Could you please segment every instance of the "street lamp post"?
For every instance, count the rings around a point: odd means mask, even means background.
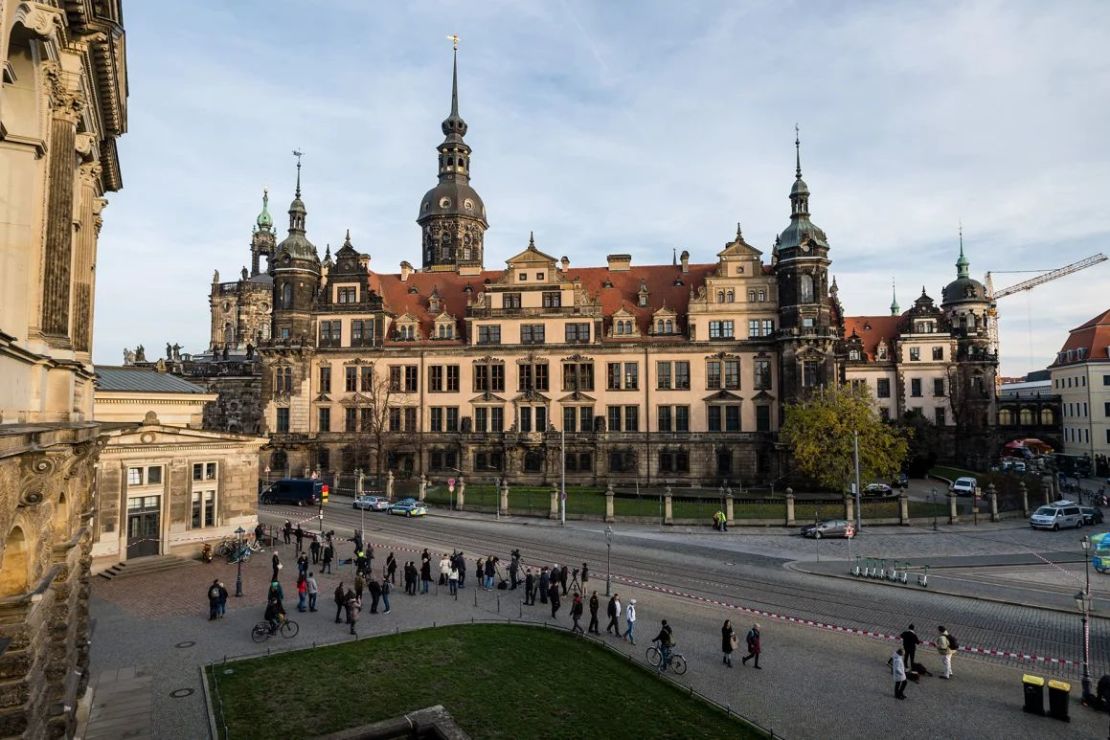
[[[606,596],[611,596],[611,546],[613,531],[611,526],[607,525],[605,530],[607,549],[607,562],[606,591]]]
[[[934,487],[930,489],[930,499],[931,507],[933,511],[933,527],[934,531],[938,531],[937,518],[937,513],[935,503],[936,488]]]
[[[1085,702],[1091,695],[1091,680],[1089,668],[1090,658],[1090,637],[1089,620],[1091,608],[1091,602],[1089,572],[1089,562],[1088,555],[1091,543],[1088,537],[1084,536],[1081,541],[1084,553],[1085,569],[1085,579],[1084,590],[1075,596],[1077,607],[1082,617],[1083,633],[1083,662],[1082,685],[1082,697]]]
[[[365,502],[357,500],[362,496],[363,482],[363,472],[361,468],[356,468],[357,481],[356,486],[356,500],[359,504],[360,514],[360,533],[365,532]]]
[[[859,450],[859,439],[858,430],[853,430],[854,479],[855,508],[856,528],[857,533],[862,530],[861,490]]]
[[[243,597],[242,582],[242,575],[241,571],[242,565],[243,537],[245,531],[240,525],[235,532],[237,536],[238,540],[237,567],[237,572],[235,597]]]

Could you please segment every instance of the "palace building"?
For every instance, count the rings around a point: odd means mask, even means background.
[[[251,236],[252,267],[235,283],[212,283],[212,344],[206,358],[215,364],[253,358],[260,366],[261,422],[271,439],[262,464],[272,471],[392,471],[398,475],[503,477],[522,484],[558,481],[564,458],[568,483],[750,484],[782,477],[784,460],[776,441],[785,406],[824,384],[846,381],[846,369],[856,367],[861,382],[896,379],[899,370],[873,353],[868,317],[846,318],[830,275],[830,240],[810,218],[810,190],[802,175],[799,140],[786,224],[768,258],[737,230],[707,261],[693,262],[685,251],[667,264],[636,265],[629,254],[609,254],[604,266],[577,266],[544,251],[544,237],[521,238],[521,250],[498,269],[484,264],[487,207],[471,182],[473,152],[466,142],[467,124],[460,115],[456,53],[450,107],[438,149],[438,181],[418,202],[420,268],[402,260],[398,272],[381,271],[348,232],[338,252],[322,257],[309,238],[299,161],[295,196],[288,210],[288,235],[278,242],[266,195]],[[945,338],[944,363],[958,363],[966,336],[953,329],[958,301],[946,291],[943,309],[923,305],[934,339]],[[879,330],[889,351],[913,340],[918,324],[886,321]],[[953,418],[929,415],[947,425]]]

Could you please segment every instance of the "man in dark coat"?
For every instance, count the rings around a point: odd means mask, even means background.
[[[459,551],[457,558],[457,568],[459,575],[458,588],[465,588],[466,574],[466,563],[463,552]]]
[[[375,576],[371,573],[367,586],[371,599],[371,603],[370,614],[376,614],[379,601],[381,594],[381,585]]]
[[[515,590],[518,585],[518,574],[520,562],[520,554],[518,550],[513,550],[509,568],[508,567],[510,578],[510,589]]]
[[[427,594],[429,591],[432,578],[431,573],[431,566],[430,559],[426,558],[422,560],[420,576],[421,576],[421,592]]]
[[[290,544],[291,540],[291,536],[293,527],[290,521],[286,520],[283,527],[283,538],[284,544]]]
[[[599,624],[598,620],[599,600],[596,590],[594,590],[590,598],[589,607],[591,616],[588,628],[588,632],[592,634],[599,634]]]
[[[321,544],[317,538],[313,538],[310,544],[311,562],[315,564],[319,563],[321,551]]]
[[[557,618],[557,613],[561,605],[560,601],[559,584],[555,582],[551,582],[549,597],[551,606],[551,615],[553,619]]]
[[[535,590],[535,578],[529,567],[525,572],[525,579],[524,586],[525,594],[524,605],[534,605]]]
[[[568,566],[564,564],[560,569],[558,580],[561,586],[563,596],[568,594],[567,588],[568,582]]]
[[[303,550],[304,531],[299,523],[297,525],[294,532],[296,544],[296,552],[300,554]]]
[[[550,576],[547,568],[545,565],[541,570],[538,584],[541,603],[547,604],[550,582]]]
[[[571,615],[573,623],[572,632],[583,633],[579,621],[583,613],[583,603],[580,594],[575,593],[572,600]]]
[[[323,563],[322,572],[331,573],[331,565],[334,558],[334,550],[333,545],[329,542],[324,548],[322,557]]]
[[[215,621],[218,617],[220,593],[219,579],[215,579],[208,590],[209,610],[209,621]]]
[[[278,575],[281,568],[281,564],[279,556],[276,550],[274,549],[272,559],[272,576],[271,580],[274,581],[278,580]]]
[[[397,566],[396,560],[394,555],[391,551],[386,558],[386,578],[392,585],[396,585],[395,578],[395,573]]]
[[[904,653],[904,661],[907,672],[914,670],[913,665],[916,660],[915,656],[917,646],[922,643],[915,631],[915,626],[911,623],[906,631],[901,633],[900,637],[902,642]]]
[[[587,588],[589,577],[588,563],[583,562],[581,572],[581,585],[583,594]]]
[[[346,600],[346,593],[344,588],[344,584],[341,581],[334,592],[334,601],[337,607],[335,619],[335,623],[340,623],[340,616],[345,606]]]
[[[612,633],[619,637],[622,633],[620,628],[619,621],[621,606],[619,600],[619,594],[614,593],[609,602],[607,608],[607,613],[609,620],[607,627],[607,633]]]

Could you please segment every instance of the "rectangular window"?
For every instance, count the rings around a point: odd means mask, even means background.
[[[522,344],[543,344],[545,341],[545,326],[542,324],[526,324],[521,326],[521,340]]]
[[[716,389],[720,388],[721,380],[721,362],[717,360],[711,360],[706,362],[706,385],[707,389]]]
[[[740,389],[740,360],[726,360],[724,363],[725,376],[724,374],[725,388],[730,389]]]
[[[458,392],[460,388],[460,369],[458,365],[450,365],[445,366],[446,374],[446,392]]]
[[[401,391],[402,373],[402,368],[399,366],[391,366],[389,369],[390,375],[389,390],[398,392]]]
[[[443,366],[436,366],[434,365],[429,367],[429,392],[442,392],[444,389],[444,370]]]
[[[911,397],[922,397],[922,382],[920,378],[912,378],[911,381]]]
[[[628,450],[612,451],[609,454],[609,468],[610,472],[617,473],[633,472],[636,468],[636,457],[635,452]]]
[[[277,432],[282,433],[288,433],[290,426],[290,410],[287,408],[277,408],[276,421]]]
[[[367,407],[359,408],[360,414],[360,429],[364,432],[374,431],[373,414],[373,408]]]
[[[484,325],[478,327],[478,344],[500,344],[501,340],[501,329],[500,325]]]
[[[444,417],[443,413],[444,409],[441,407],[430,407],[430,432],[440,432],[444,431],[443,426]]]
[[[389,410],[389,431],[393,432],[397,432],[401,431],[401,409],[397,407],[391,407]]]
[[[320,393],[327,394],[331,392],[331,367],[329,366],[319,367],[319,385]]]
[[[345,431],[349,432],[353,432],[357,431],[357,408],[345,408]]]
[[[212,490],[192,491],[192,511],[191,524],[192,528],[199,528],[216,526],[216,491]]]
[[[876,382],[876,394],[877,398],[890,398],[891,394],[890,378],[879,378]]]
[[[944,352],[943,347],[932,347],[932,359],[935,361],[943,361],[944,357]]]
[[[594,429],[594,415],[592,406],[580,407],[580,429],[584,432],[592,432]]]
[[[946,410],[942,407],[938,407],[933,410],[935,415],[934,422],[936,426],[941,427],[945,426],[946,422]]]
[[[690,363],[687,361],[676,361],[674,364],[675,382],[674,387],[678,389],[686,390],[690,389]]]
[[[488,428],[489,417],[488,408],[479,406],[474,408],[474,432],[483,433],[489,431]]]
[[[755,338],[761,336],[760,331],[761,331],[759,319],[750,319],[748,322],[749,325],[748,330],[748,334],[749,338]]]
[[[318,408],[318,431],[323,432],[330,432],[331,410],[329,407]]]
[[[710,339],[730,339],[734,337],[734,322],[731,320],[722,320],[718,321],[709,321],[709,335]]]
[[[360,368],[360,389],[364,392],[371,392],[373,387],[373,368],[368,366],[364,366]]]
[[[607,390],[621,390],[621,363],[608,363],[607,368]]]
[[[725,412],[726,431],[731,432],[738,432],[741,430],[740,405],[726,405]]]
[[[320,346],[326,347],[333,346],[339,346],[341,334],[341,321],[320,321],[319,328]]]
[[[565,325],[565,333],[566,343],[588,343],[590,339],[590,323],[569,323]]]
[[[492,407],[490,410],[490,432],[502,432],[504,428],[504,411],[502,407]]]
[[[358,368],[353,366],[347,366],[345,369],[345,390],[348,392],[357,392]]]
[[[414,365],[404,366],[405,376],[405,381],[404,390],[407,392],[416,392],[418,389],[418,367]]]
[[[675,406],[675,432],[689,432],[689,406]]]
[[[607,406],[608,424],[608,431],[613,432],[617,432],[621,431],[621,408],[618,406]]]
[[[819,371],[819,365],[817,361],[805,361],[802,368],[803,372],[802,383],[804,387],[814,387],[818,385]]]
[[[515,309],[521,307],[521,294],[514,292],[512,293],[504,293],[502,299],[502,306],[506,309]]]
[[[933,396],[943,397],[945,394],[945,380],[942,378],[933,378]]]
[[[352,320],[350,326],[350,337],[352,346],[358,346],[362,344],[363,336],[364,320]]]
[[[561,291],[551,291],[549,292],[543,292],[542,297],[542,303],[543,307],[548,308],[561,307]]]
[[[1105,386],[1110,386],[1110,374],[1104,374],[1102,377],[1102,384]]]
[[[672,426],[672,407],[668,406],[659,406],[657,410],[657,427],[659,432],[669,432],[673,431]]]
[[[657,364],[657,389],[662,390],[668,390],[672,388],[672,363],[668,361],[659,361]]]
[[[128,486],[139,486],[144,484],[144,469],[140,467],[132,467],[128,469]]]
[[[459,432],[459,411],[458,407],[446,407],[445,427],[447,432]]]
[[[547,411],[546,407],[540,406],[539,407],[535,407],[534,412],[537,432],[546,432],[548,427],[546,415]]]
[[[771,410],[770,406],[764,405],[756,405],[756,432],[771,432]]]
[[[722,407],[718,405],[710,405],[708,408],[708,431],[713,432],[718,432],[723,431],[722,426]]]
[[[573,433],[577,431],[577,420],[578,416],[576,407],[563,407],[563,431]]]
[[[405,425],[404,429],[407,431],[413,432],[417,430],[417,409],[413,407],[406,407],[404,410],[404,419]]]
[[[754,364],[754,385],[757,390],[768,390],[772,388],[771,367],[771,361],[767,359],[755,359]]]
[[[337,302],[342,304],[357,303],[357,287],[339,287],[337,290]]]
[[[500,471],[502,468],[502,453],[494,451],[492,452],[475,452],[475,469],[485,471]]]
[[[769,336],[773,335],[774,331],[774,324],[773,320],[769,319],[763,319],[762,322],[762,336]]]
[[[593,391],[593,367],[592,363],[563,363],[563,391]]]
[[[639,414],[639,406],[624,406],[625,418],[624,431],[635,432],[639,430],[638,418]]]
[[[524,433],[531,432],[532,430],[532,407],[519,407],[519,423],[520,431]]]
[[[627,390],[634,390],[638,389],[638,363],[624,363],[624,388]]]
[[[911,347],[909,350],[909,361],[920,361],[920,347]]]
[[[1110,417],[1110,402],[1104,402],[1104,416],[1109,417]]]

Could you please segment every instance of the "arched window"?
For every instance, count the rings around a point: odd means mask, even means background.
[[[292,284],[287,282],[283,285],[282,292],[282,304],[284,308],[291,308],[293,304],[293,288]]]
[[[665,333],[669,334],[674,332],[674,325],[672,319],[667,319],[665,323],[666,328]]]
[[[728,290],[726,293],[726,302],[731,303],[735,302],[735,294],[733,290]]]
[[[1022,408],[1020,411],[1020,421],[1021,425],[1026,426],[1033,424],[1033,411],[1028,408]]]
[[[1043,408],[1040,415],[1041,419],[1041,424],[1045,426],[1050,426],[1054,424],[1054,412],[1052,408]]]
[[[1013,421],[1012,411],[1007,408],[999,409],[999,424],[1003,426],[1012,425]]]
[[[725,294],[723,290],[718,290],[716,296],[717,294],[717,303],[721,303],[725,302]]]
[[[25,594],[29,589],[30,578],[29,573],[30,560],[28,544],[22,528],[16,526],[11,531],[5,541],[0,570],[0,598]]]
[[[799,303],[812,303],[814,299],[814,289],[813,278],[808,274],[803,273],[800,277],[799,282]]]
[[[657,321],[656,334],[662,334],[665,332],[665,328],[664,320],[660,319]]]

